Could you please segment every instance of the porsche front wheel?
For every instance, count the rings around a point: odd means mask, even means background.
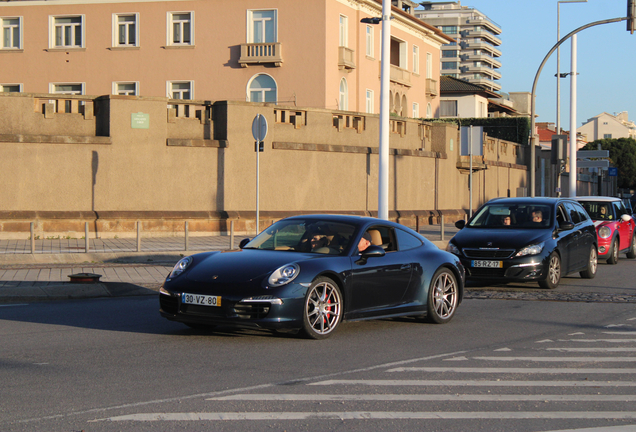
[[[455,276],[452,271],[446,268],[440,268],[433,276],[427,299],[427,314],[425,319],[427,322],[441,324],[450,321],[454,316],[458,303],[458,285]]]
[[[341,320],[343,311],[342,296],[338,286],[333,280],[325,277],[315,279],[309,288],[305,297],[303,316],[303,331],[306,336],[313,339],[323,339],[329,337],[339,324]]]

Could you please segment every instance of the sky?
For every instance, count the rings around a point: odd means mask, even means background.
[[[632,35],[626,28],[626,21],[599,25],[581,31],[577,35],[577,81],[576,128],[580,127],[588,119],[604,112],[614,115],[627,110],[630,120],[636,120],[636,32]],[[503,54],[499,59],[503,66],[499,70],[503,78],[497,81],[502,85],[501,92],[531,92],[534,80],[541,63],[557,41],[557,0],[461,0],[461,5],[476,9],[486,15],[502,28],[500,50]],[[587,0],[586,3],[560,3],[560,36],[563,37],[575,29],[593,22],[627,16],[627,0]],[[537,122],[556,123],[557,101],[557,88],[555,75],[557,70],[557,55],[556,50],[547,61],[540,74],[536,89],[536,106]],[[570,130],[570,77],[561,79],[561,127],[565,130]],[[567,40],[560,47],[560,73],[571,72],[571,41]]]

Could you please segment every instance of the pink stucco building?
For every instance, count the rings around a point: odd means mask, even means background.
[[[1,1],[0,90],[7,92],[159,96],[177,99],[277,102],[297,106],[375,113],[379,112],[381,25],[360,23],[363,18],[381,16],[381,0],[170,0],[49,0],[45,1]],[[440,46],[453,40],[414,16],[408,2],[400,1],[392,8],[391,35],[391,111],[406,117],[436,117],[439,107]]]

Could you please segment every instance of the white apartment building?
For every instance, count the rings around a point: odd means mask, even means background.
[[[636,138],[636,124],[628,119],[628,112],[624,111],[614,115],[604,112],[594,117],[587,120],[587,122],[577,129],[578,133],[586,135],[589,142],[602,139],[631,138]]]
[[[501,27],[477,9],[461,5],[461,1],[425,1],[420,3],[423,9],[415,9],[414,15],[426,23],[436,27],[457,41],[442,46],[441,56],[441,74],[465,80],[471,83],[478,84],[492,91],[501,91],[501,86],[497,81],[502,78],[498,70],[501,66],[501,62],[497,59],[501,56],[501,51],[497,48],[502,44],[498,36],[501,32]]]

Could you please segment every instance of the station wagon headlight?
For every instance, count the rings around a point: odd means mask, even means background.
[[[449,242],[447,245],[446,250],[447,251],[454,254],[458,256],[462,255],[461,254],[457,246],[452,243]]]
[[[603,226],[598,229],[598,236],[603,239],[608,238],[611,236],[611,229],[606,226]]]
[[[268,284],[272,287],[276,287],[284,285],[294,280],[298,276],[300,269],[298,265],[294,263],[283,266],[274,271],[270,276],[268,280]]]
[[[177,262],[177,263],[173,268],[168,278],[172,278],[178,276],[184,272],[190,265],[192,262],[192,258],[190,257],[185,257]]]
[[[545,243],[543,242],[538,244],[527,246],[521,249],[515,256],[518,257],[529,255],[535,255],[539,254],[543,250]]]

